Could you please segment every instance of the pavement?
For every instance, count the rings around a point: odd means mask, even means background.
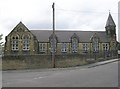
[[[113,59],[105,61],[95,63],[88,65],[88,68],[94,67],[107,64],[110,63],[118,61],[120,61],[120,58],[116,59]]]
[[[13,70],[1,71],[4,72],[26,72],[24,71],[29,72],[36,72],[40,71],[38,72],[49,71],[54,71],[67,70],[75,69],[80,68],[78,69],[86,68],[90,68],[98,66],[103,65],[114,62],[119,61],[120,61],[120,58],[116,59],[112,59],[100,62],[90,64],[81,66],[74,67],[60,68],[49,68],[37,69],[33,69],[19,70]]]

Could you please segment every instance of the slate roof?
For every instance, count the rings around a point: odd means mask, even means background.
[[[79,37],[79,42],[90,42],[91,37],[96,33],[100,39],[101,42],[109,42],[109,40],[107,36],[105,31],[68,31],[60,30],[56,30],[55,33],[58,39],[58,42],[70,42],[71,41],[71,37],[72,37],[74,33]],[[49,37],[51,36],[52,32],[52,30],[30,30],[36,37],[37,38],[39,42],[49,42]]]
[[[106,27],[109,26],[116,26],[114,21],[110,13],[109,14],[107,21],[106,26]]]

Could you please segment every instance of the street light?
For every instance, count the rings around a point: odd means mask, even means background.
[[[53,68],[55,68],[55,44],[56,46],[55,41],[55,6],[54,8],[55,4],[54,2],[52,6],[53,10],[53,28],[52,41],[52,60]]]

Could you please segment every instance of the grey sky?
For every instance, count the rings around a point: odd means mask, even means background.
[[[109,12],[109,9],[111,13],[114,20],[117,26],[118,20],[118,1],[120,0],[0,0],[0,33],[1,33],[5,36],[21,21],[30,29],[52,29],[52,3],[55,2],[55,6],[56,22],[56,29],[60,29],[85,30],[106,30],[104,29]]]

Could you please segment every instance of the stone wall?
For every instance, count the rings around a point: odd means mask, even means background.
[[[2,57],[2,66],[3,70],[19,69],[32,69],[47,68],[52,68],[52,62],[51,55],[26,55],[12,56],[8,55],[10,56],[6,56]],[[60,68],[65,67],[70,67],[74,66],[83,65],[87,63],[86,60],[86,56],[82,55],[74,54],[76,55],[70,54],[72,55],[63,54],[65,55],[56,55],[55,57],[55,61],[56,67]]]
[[[52,68],[52,56],[50,55],[46,55],[42,54],[40,55],[16,55],[18,56],[12,55],[7,55],[2,57],[2,68],[3,70],[24,69],[32,69],[47,68]],[[96,54],[96,59],[94,55],[78,54],[63,54],[61,55],[55,55],[55,66],[58,68],[70,67],[77,66],[85,65],[86,64],[95,62],[107,60],[112,58],[111,57],[107,57],[105,58],[102,56],[98,56],[100,55]]]

